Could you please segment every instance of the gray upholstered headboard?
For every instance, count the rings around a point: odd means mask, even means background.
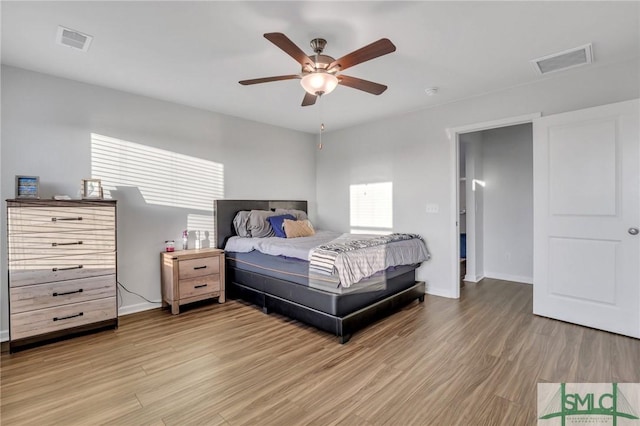
[[[247,210],[275,210],[276,208],[289,209],[296,209],[308,212],[307,201],[273,200],[214,200],[214,225],[216,233],[216,248],[224,248],[226,242],[229,237],[236,235],[233,225],[233,220],[238,211]]]

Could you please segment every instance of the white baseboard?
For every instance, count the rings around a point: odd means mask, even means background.
[[[9,339],[9,330],[0,330],[0,342],[8,341]]]
[[[161,302],[155,303],[144,302],[139,304],[123,306],[118,309],[118,315],[121,316],[158,308],[161,307]]]
[[[480,281],[486,277],[484,275],[476,276],[465,275],[463,281],[468,282],[476,283]]]
[[[533,284],[533,277],[514,275],[498,273],[490,272],[485,272],[485,277],[488,278],[509,281],[516,282],[520,283]]]
[[[426,293],[430,295],[449,298],[456,298],[446,289],[434,287],[431,285],[427,285]]]

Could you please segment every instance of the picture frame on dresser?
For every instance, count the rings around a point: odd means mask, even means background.
[[[39,199],[39,176],[15,175],[15,195],[16,199]]]
[[[82,199],[103,199],[103,191],[100,179],[82,179]]]

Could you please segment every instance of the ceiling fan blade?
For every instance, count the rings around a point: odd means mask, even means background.
[[[379,95],[384,92],[387,88],[387,86],[366,80],[348,76],[342,74],[338,76],[339,84],[349,87],[367,92],[375,95]]]
[[[310,58],[295,44],[285,35],[281,33],[267,33],[263,36],[270,41],[294,59],[304,67],[314,67],[315,65],[314,61]]]
[[[246,80],[239,81],[240,84],[245,85],[249,85],[269,82],[294,79],[298,79],[301,77],[298,75],[281,75],[283,76],[278,76],[261,78]]]
[[[317,99],[317,95],[314,95],[307,92],[305,92],[305,95],[303,99],[301,107],[302,106],[307,106],[314,105]]]
[[[348,54],[336,60],[330,64],[328,68],[330,69],[338,66],[341,71],[353,66],[381,56],[394,52],[396,49],[395,45],[388,39],[383,38]]]

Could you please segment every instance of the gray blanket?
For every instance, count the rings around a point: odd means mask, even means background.
[[[329,275],[334,273],[338,275],[342,286],[347,287],[357,282],[389,267],[394,266],[414,264],[428,260],[430,256],[421,237],[415,234],[396,234],[386,235],[363,235],[345,234],[327,244],[316,247],[310,252],[310,272]]]

